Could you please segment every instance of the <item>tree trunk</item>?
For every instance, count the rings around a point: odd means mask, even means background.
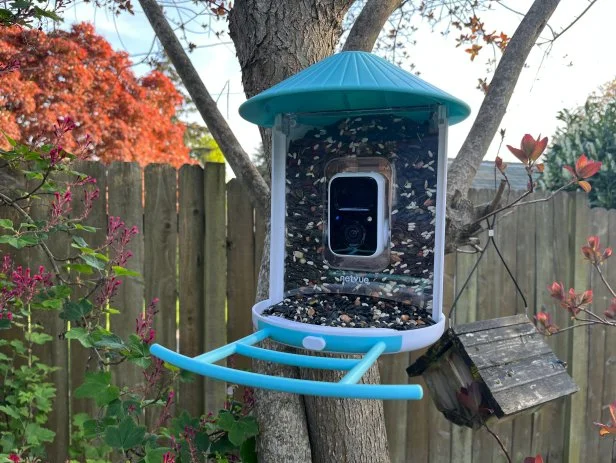
[[[382,403],[377,401],[337,400],[297,396],[259,389],[256,393],[257,405],[255,410],[260,426],[258,453],[261,462],[339,462],[389,462]],[[242,70],[242,78],[247,98],[254,95],[332,54],[340,37],[342,18],[353,0],[318,0],[309,2],[296,0],[284,2],[269,0],[237,0],[229,16],[230,31]],[[298,378],[297,369],[258,362],[253,362],[255,370],[263,373]],[[267,277],[269,261],[265,259],[262,266],[259,295],[262,300],[267,292]],[[332,380],[330,372],[311,371],[312,378],[318,380]],[[374,367],[366,376],[372,382],[379,382],[378,368]],[[265,150],[269,152],[270,134],[262,130]],[[315,443],[310,450],[310,442]],[[269,348],[275,347],[271,342]]]

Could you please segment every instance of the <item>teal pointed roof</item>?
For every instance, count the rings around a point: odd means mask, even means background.
[[[273,127],[276,114],[289,113],[305,113],[341,110],[369,110],[424,106],[440,104],[447,106],[450,126],[463,120],[470,114],[470,108],[467,104],[412,74],[371,53],[355,51],[349,51],[333,55],[313,65],[244,102],[239,109],[240,115],[245,119],[263,127]]]

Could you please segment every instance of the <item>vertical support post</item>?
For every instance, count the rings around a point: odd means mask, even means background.
[[[445,223],[445,216],[446,212],[445,207],[445,193],[447,189],[447,149],[448,129],[447,110],[445,106],[441,105],[437,108],[438,136],[438,150],[436,212],[434,262],[433,304],[432,315],[434,321],[439,322],[442,316],[443,271],[444,267]]]
[[[284,287],[284,259],[286,238],[285,233],[286,187],[285,179],[286,175],[286,153],[287,137],[283,130],[283,123],[282,116],[278,115],[273,130],[272,136],[271,211],[270,271],[269,299],[274,303],[281,301],[283,297]]]

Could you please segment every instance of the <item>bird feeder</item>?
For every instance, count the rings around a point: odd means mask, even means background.
[[[444,336],[406,370],[411,377],[422,375],[435,405],[447,419],[458,425],[478,429],[485,423],[506,421],[522,414],[533,412],[547,403],[574,393],[578,388],[566,371],[566,365],[557,358],[540,334],[524,314],[454,326],[447,331]]]
[[[269,298],[255,305],[251,312],[256,333],[221,348],[194,358],[188,358],[154,345],[151,353],[184,369],[235,383],[296,393],[327,396],[384,399],[420,399],[423,393],[419,385],[377,385],[355,384],[380,355],[419,349],[433,344],[444,333],[445,321],[441,308],[445,225],[446,150],[448,126],[466,118],[471,110],[465,103],[374,55],[363,52],[343,52],[323,60],[243,103],[239,112],[245,119],[272,130],[271,237]],[[302,367],[349,370],[339,383],[311,381],[268,376],[228,369],[212,363],[234,353]],[[294,347],[314,351],[365,355],[362,359],[346,359],[284,353],[253,346],[266,338]]]

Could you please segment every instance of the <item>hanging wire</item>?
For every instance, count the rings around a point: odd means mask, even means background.
[[[448,317],[452,326],[454,325],[451,322],[453,313],[462,294],[468,285],[477,268],[488,248],[492,245],[506,270],[523,302],[525,310],[525,315],[528,316],[528,303],[517,281],[512,273],[503,256],[494,238],[494,227],[496,220],[496,213],[494,216],[486,218],[488,237],[488,241],[480,253],[479,257],[473,266],[461,288],[457,294],[452,304]]]

